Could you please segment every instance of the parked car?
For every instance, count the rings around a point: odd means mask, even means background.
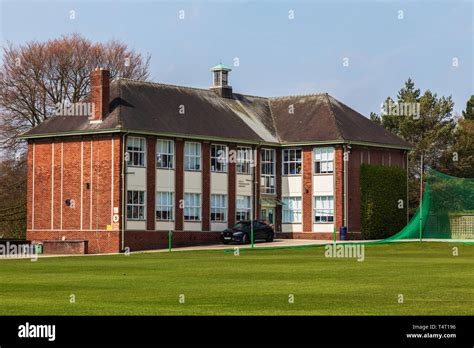
[[[231,242],[235,242],[245,244],[250,243],[251,239],[251,228],[250,221],[240,221],[231,228],[226,229],[221,233],[221,237],[224,244],[227,244]],[[254,241],[259,240],[264,240],[268,242],[272,242],[274,238],[274,231],[272,227],[268,224],[262,221],[254,220],[253,223],[254,237]]]

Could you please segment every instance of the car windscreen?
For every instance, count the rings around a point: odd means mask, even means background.
[[[242,230],[249,226],[249,223],[241,222],[236,223],[233,227],[233,229],[240,230]]]

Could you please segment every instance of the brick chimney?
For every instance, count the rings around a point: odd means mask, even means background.
[[[103,118],[108,114],[109,110],[110,86],[110,74],[109,70],[101,68],[95,68],[91,73],[91,102],[93,103],[92,114],[89,118],[91,123],[98,123],[102,122]]]

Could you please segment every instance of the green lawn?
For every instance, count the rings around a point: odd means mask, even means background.
[[[401,243],[365,246],[365,261],[359,262],[354,259],[326,259],[323,247],[301,249],[279,250],[241,251],[240,256],[220,251],[202,251],[103,256],[46,258],[33,262],[26,260],[0,260],[0,315],[391,315],[474,315],[474,245],[458,245],[443,243]],[[452,256],[453,245],[459,248],[459,256]],[[185,295],[185,304],[178,303],[180,293]],[[70,304],[70,294],[75,294],[76,304]],[[404,304],[398,304],[398,294],[403,294]],[[288,294],[294,294],[294,303],[288,303]]]

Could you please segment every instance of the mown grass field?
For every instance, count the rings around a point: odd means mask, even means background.
[[[283,250],[241,251],[240,256],[220,251],[202,251],[101,256],[44,258],[34,262],[27,260],[0,260],[0,315],[474,315],[474,245],[439,243],[400,243],[394,244],[365,246],[365,260],[325,258],[323,247]],[[453,256],[453,246],[459,247],[459,256]],[[75,295],[76,303],[70,304],[70,294]],[[181,294],[185,295],[185,304],[178,302]],[[399,294],[403,295],[404,303],[398,303]],[[294,304],[288,301],[290,294],[294,295]]]

